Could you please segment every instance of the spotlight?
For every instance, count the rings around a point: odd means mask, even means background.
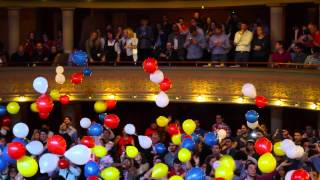
[[[281,100],[277,100],[275,103],[276,106],[281,106],[283,102]]]
[[[244,99],[241,97],[240,97],[236,100],[238,103],[242,103],[240,104],[244,103]]]
[[[313,102],[310,106],[311,109],[317,109],[317,105],[314,103]]]
[[[204,102],[205,101],[205,97],[201,95],[197,97],[196,100],[198,102]]]
[[[115,95],[112,94],[108,96],[109,101],[110,100],[114,100],[115,99]]]
[[[27,100],[24,96],[20,96],[19,98],[18,96],[18,101],[21,102],[25,102]]]

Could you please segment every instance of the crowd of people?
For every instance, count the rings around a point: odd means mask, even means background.
[[[147,57],[154,57],[160,60],[168,61],[191,60],[209,60],[217,62],[223,62],[227,61],[236,62],[265,62],[286,63],[319,64],[320,60],[320,55],[319,51],[320,43],[320,32],[318,28],[314,23],[310,23],[300,28],[295,26],[294,30],[292,44],[288,46],[283,41],[278,41],[274,44],[270,44],[270,34],[268,25],[259,19],[254,22],[249,23],[239,19],[236,12],[232,11],[226,22],[222,23],[215,22],[211,17],[202,18],[199,12],[195,12],[190,20],[182,17],[178,18],[175,22],[164,15],[161,23],[154,24],[146,19],[141,19],[139,28],[126,28],[119,26],[115,28],[110,25],[106,26],[105,30],[97,29],[91,33],[84,45],[80,45],[87,54],[91,63],[98,62],[102,63],[107,62],[117,62],[126,61],[133,62],[142,61]],[[45,33],[40,39],[36,39],[34,33],[30,33],[26,41],[18,47],[18,51],[11,56],[11,61],[15,62],[26,61],[34,61],[38,62],[47,61],[52,61],[57,53],[63,52],[62,41],[62,36],[61,31],[55,40],[49,40]]]
[[[236,164],[236,168],[234,172],[233,180],[284,180],[285,176],[288,171],[302,168],[308,172],[312,180],[318,180],[320,172],[320,131],[309,126],[301,130],[289,131],[286,129],[278,129],[272,134],[263,123],[255,129],[251,129],[244,125],[232,133],[229,126],[225,123],[222,115],[218,114],[212,127],[208,129],[204,129],[201,125],[201,121],[195,119],[196,129],[190,138],[196,143],[190,161],[183,163],[178,159],[178,152],[181,147],[173,143],[166,129],[158,126],[156,122],[152,122],[149,127],[145,130],[144,134],[152,139],[152,147],[148,149],[140,148],[136,135],[128,135],[124,129],[120,134],[115,134],[110,128],[105,128],[102,134],[98,136],[94,136],[95,145],[102,145],[108,150],[108,154],[101,158],[92,157],[92,161],[98,162],[100,170],[112,166],[118,168],[120,172],[121,179],[126,180],[144,180],[153,179],[151,176],[152,168],[155,164],[161,162],[167,164],[169,167],[168,175],[161,179],[169,179],[171,176],[178,175],[182,177],[186,176],[187,171],[194,167],[200,167],[206,176],[207,180],[215,178],[215,162],[219,160],[223,155],[228,155],[232,156]],[[264,136],[274,143],[278,142],[285,139],[290,139],[297,145],[301,145],[304,149],[304,154],[302,158],[296,159],[291,159],[285,156],[275,156],[278,165],[275,171],[271,173],[261,173],[257,167],[259,156],[255,149],[255,141]],[[29,139],[32,141],[40,141],[46,146],[48,138],[55,134],[61,135],[67,141],[67,149],[81,142],[77,129],[72,125],[72,119],[66,116],[57,133],[52,132],[48,126],[43,125],[41,129],[34,129]],[[67,169],[61,169],[57,168],[54,172],[41,174],[38,172],[32,179],[65,179],[70,180],[81,179],[85,179],[83,166],[78,166],[71,163]],[[216,132],[223,128],[227,133],[227,137],[215,145],[209,146],[204,143],[204,138],[207,132]],[[7,180],[18,180],[23,178],[17,171],[15,163],[11,163],[7,169],[1,172],[1,179]],[[12,138],[8,127],[2,127],[0,140],[2,153],[4,147],[10,142]],[[129,158],[126,154],[126,147],[130,145],[136,146],[140,152],[135,158]],[[159,154],[155,149],[158,143],[164,143],[167,148],[164,153]],[[169,120],[177,125],[183,138],[183,131],[180,121],[169,118]]]

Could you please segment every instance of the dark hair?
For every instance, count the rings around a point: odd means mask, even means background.
[[[239,151],[235,154],[234,159],[237,160],[243,160],[243,161],[247,160],[247,154],[242,151]]]
[[[222,30],[222,25],[221,24],[217,24],[216,23],[215,28],[218,29]]]
[[[284,42],[280,40],[275,42],[283,46],[284,48]]]
[[[296,43],[295,46],[296,47],[300,49],[303,49],[303,44],[301,43]]]
[[[320,51],[320,47],[318,46],[314,46],[312,49],[313,55],[315,53],[319,53]]]
[[[239,24],[243,24],[248,25],[248,21],[244,20],[243,20],[239,22],[241,23]]]
[[[257,166],[256,163],[255,163],[250,160],[248,161],[247,162],[245,166],[246,171],[250,165],[254,165]]]
[[[190,26],[189,30],[191,34],[192,33],[197,31],[197,30],[195,26]]]
[[[176,158],[175,160],[174,158],[173,164],[181,164],[180,160]]]

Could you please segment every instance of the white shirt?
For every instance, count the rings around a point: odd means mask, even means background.
[[[251,31],[247,30],[246,31],[242,33],[242,31],[238,31],[235,35],[234,42],[236,46],[236,51],[241,51],[250,52],[251,46],[251,42],[253,38],[253,33]]]

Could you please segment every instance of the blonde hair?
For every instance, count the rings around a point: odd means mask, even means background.
[[[125,32],[126,30],[129,38],[133,38],[134,36],[134,32],[131,28],[128,28],[124,29]]]

